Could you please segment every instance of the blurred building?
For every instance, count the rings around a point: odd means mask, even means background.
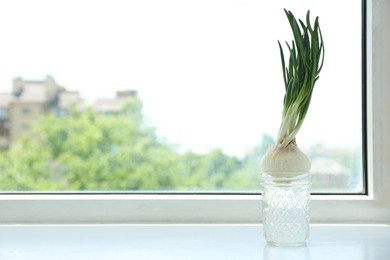
[[[32,122],[40,116],[51,113],[59,117],[66,115],[72,108],[82,111],[89,107],[85,101],[80,96],[79,91],[69,91],[55,82],[53,78],[49,76],[44,81],[30,81],[19,78],[14,79],[13,84],[12,93],[0,93],[0,149],[7,149],[11,144],[17,140],[29,130]],[[90,107],[101,114],[113,114],[118,113],[122,110],[126,103],[137,96],[137,92],[132,90],[118,91],[114,98],[99,99]]]
[[[48,76],[44,81],[30,81],[17,78],[13,81],[12,93],[6,93],[0,94],[0,149],[5,149],[9,147],[9,145],[21,137],[30,127],[33,120],[42,115],[52,112],[60,114],[74,106],[78,106],[79,107],[83,105],[83,101],[77,92],[69,92],[62,86],[58,85],[52,77]]]
[[[312,182],[315,188],[322,190],[327,190],[348,189],[352,180],[351,180],[353,176],[352,169],[345,166],[333,160],[329,157],[319,157],[310,159],[312,164],[310,171],[312,175]]]
[[[133,98],[137,97],[137,91],[132,90],[129,90],[125,91],[117,91],[116,97],[112,98],[99,99],[94,103],[93,108],[96,111],[102,114],[115,114],[121,111],[124,107],[126,103],[127,103]]]

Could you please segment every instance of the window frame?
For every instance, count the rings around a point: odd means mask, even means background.
[[[127,224],[176,223],[253,224],[261,222],[261,195],[177,194],[55,194],[15,194],[0,194],[0,224]],[[390,162],[386,159],[390,157],[390,121],[388,117],[390,110],[390,103],[385,101],[390,99],[390,90],[387,86],[390,82],[390,76],[387,72],[390,68],[390,59],[386,59],[386,54],[390,55],[390,32],[384,28],[390,23],[390,2],[383,0],[367,0],[367,41],[362,45],[367,44],[367,54],[362,61],[368,65],[364,69],[368,73],[362,78],[367,81],[367,97],[362,103],[368,105],[362,120],[368,123],[363,127],[368,139],[363,144],[367,149],[367,156],[364,165],[368,173],[367,195],[312,195],[311,202],[311,215],[312,223],[390,223]]]

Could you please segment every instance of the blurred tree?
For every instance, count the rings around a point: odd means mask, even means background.
[[[241,163],[237,158],[226,155],[219,149],[215,149],[206,154],[196,154],[189,151],[181,156],[181,170],[182,182],[186,189],[206,191],[221,190],[225,188],[225,182],[241,167]]]
[[[262,158],[265,154],[270,146],[271,145],[276,143],[273,137],[267,134],[263,134],[260,143],[251,150],[242,161],[242,167],[237,171],[226,181],[225,185],[231,189],[245,191],[260,192],[260,163]]]
[[[53,115],[46,116],[36,121],[31,132],[14,145],[1,161],[0,185],[2,190],[135,190],[151,190],[172,189],[178,185],[177,155],[173,149],[157,137],[154,130],[144,124],[140,102],[136,100],[127,104],[125,108],[120,113],[112,115],[102,115],[90,110],[83,112],[72,110],[66,116],[59,118]]]
[[[262,144],[255,149],[255,153],[243,160],[225,154],[219,148],[204,154],[189,152],[182,154],[176,151],[174,147],[157,136],[155,129],[145,124],[140,101],[134,100],[126,105],[120,113],[108,115],[99,114],[92,110],[81,112],[74,109],[62,117],[51,115],[43,116],[34,123],[30,132],[13,145],[11,149],[0,156],[0,190],[19,191],[155,191],[216,191],[251,190],[258,191],[259,183],[259,153],[265,153],[263,146],[267,146],[271,139],[264,136]]]

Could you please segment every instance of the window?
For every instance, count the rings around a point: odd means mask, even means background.
[[[0,106],[0,119],[2,119],[6,118],[7,112],[5,108],[1,108]]]
[[[260,195],[160,195],[156,194],[142,195],[117,194],[103,195],[86,194],[82,195],[69,194],[55,195],[48,194],[35,196],[27,195],[14,195],[8,194],[0,197],[0,205],[4,210],[0,211],[0,218],[3,223],[37,223],[41,222],[64,223],[162,223],[257,223],[260,219]],[[390,222],[390,194],[389,190],[390,176],[386,173],[390,170],[387,158],[390,156],[390,151],[387,144],[390,144],[389,121],[385,112],[389,109],[389,104],[385,102],[390,96],[390,92],[387,87],[390,77],[386,72],[390,66],[389,60],[383,54],[389,51],[390,35],[386,29],[389,22],[389,2],[382,0],[368,1],[368,42],[367,69],[368,73],[367,112],[368,161],[367,165],[369,177],[368,195],[353,195],[313,196],[312,213],[313,222],[324,222],[328,223],[343,222],[359,223],[364,222],[377,223]]]
[[[22,114],[28,115],[31,114],[32,110],[31,112],[31,108],[27,107],[23,107],[21,110]]]
[[[0,191],[75,191],[138,192],[259,193],[259,163],[269,144],[274,142],[280,122],[283,94],[283,84],[277,40],[284,41],[292,38],[283,7],[291,8],[298,17],[304,17],[310,7],[313,21],[318,14],[325,39],[327,52],[324,69],[313,96],[312,106],[298,139],[299,146],[312,158],[313,189],[317,193],[365,193],[362,162],[361,109],[361,6],[355,1],[342,1],[335,10],[322,1],[313,2],[297,1],[293,4],[282,1],[271,1],[266,5],[252,1],[149,1],[100,1],[92,10],[88,3],[59,2],[55,4],[42,0],[34,3],[24,2],[25,8],[21,11],[18,4],[10,3],[0,16],[6,19],[18,15],[22,21],[3,28],[12,41],[2,57],[5,67],[14,60],[23,60],[23,65],[7,74],[11,76],[17,75],[12,87],[18,102],[34,101],[48,109],[37,115],[24,106],[22,112],[36,118],[30,129],[22,128],[15,136],[16,127],[10,129],[13,144],[7,154],[10,158],[4,164]],[[21,33],[35,39],[27,45],[18,45]],[[339,40],[350,43],[347,48],[340,48]],[[11,124],[22,118],[10,118]],[[344,21],[341,27],[335,20]]]

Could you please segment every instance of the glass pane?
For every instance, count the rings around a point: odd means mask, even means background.
[[[284,89],[278,42],[293,40],[283,8],[289,9],[298,17],[304,19],[307,9],[311,10],[312,19],[319,15],[326,48],[325,65],[315,89],[307,118],[297,138],[298,145],[311,158],[314,192],[358,193],[363,191],[362,161],[361,74],[361,6],[359,1],[339,1],[336,6],[326,1],[238,1],[208,0],[192,1],[172,0],[122,1],[118,0],[82,1],[16,0],[0,4],[0,29],[2,36],[0,67],[0,190],[5,192],[20,191],[82,191],[155,192],[259,192],[259,169],[260,161],[268,146],[275,141],[280,122]]]

